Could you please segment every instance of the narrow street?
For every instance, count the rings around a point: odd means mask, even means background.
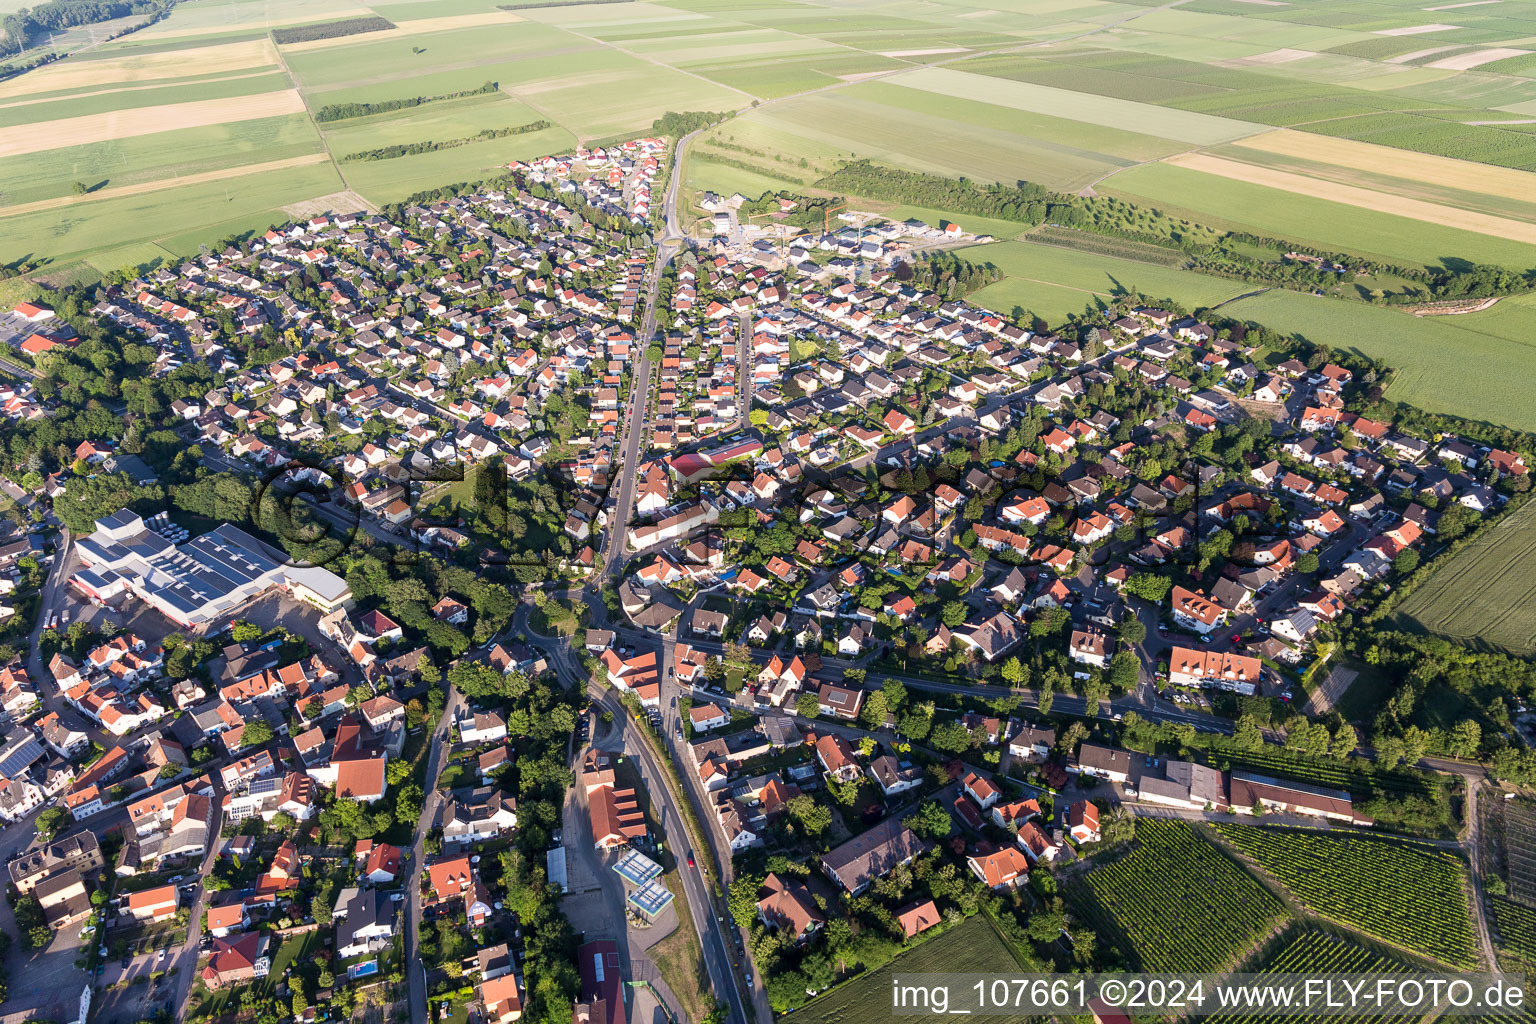
[[[428,737],[427,771],[422,784],[424,795],[422,812],[417,824],[413,845],[408,852],[402,875],[407,885],[408,922],[404,950],[409,1004],[413,1021],[430,1020],[425,971],[418,953],[422,912],[419,891],[419,878],[425,866],[425,837],[436,817],[441,799],[436,784],[441,767],[443,753],[447,750],[449,732],[456,710],[463,699],[450,685],[443,713],[433,734]]]

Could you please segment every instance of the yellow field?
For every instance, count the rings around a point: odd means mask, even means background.
[[[1536,173],[1451,158],[1413,152],[1379,145],[1299,131],[1282,129],[1234,142],[1234,146],[1248,148],[1436,185],[1451,185],[1457,189],[1528,202],[1536,195]]]
[[[161,105],[123,111],[114,111],[0,129],[0,153],[11,156],[180,129],[229,123],[304,112],[303,99],[295,89],[248,96]]]
[[[268,38],[183,50],[134,55],[129,57],[75,62],[65,60],[13,78],[0,86],[0,99],[42,93],[210,74],[271,65],[278,62],[276,51]]]
[[[7,217],[53,209],[72,208],[90,202],[127,197],[167,189],[188,186],[248,175],[265,173],[329,161],[330,157],[322,153],[317,153],[285,159],[151,181],[113,188],[105,188],[83,196],[70,195],[13,206],[0,207],[0,216]]]
[[[1180,167],[1302,195],[1529,244],[1536,244],[1536,225],[1320,179],[1198,153],[1188,153],[1167,158],[1164,162]]]
[[[283,53],[290,53],[329,48],[362,42],[372,43],[394,39],[404,40],[429,33],[514,23],[525,20],[510,12],[492,11],[472,14],[423,19],[399,22],[394,29],[287,44],[282,46]]]

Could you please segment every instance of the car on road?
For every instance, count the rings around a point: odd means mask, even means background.
[[[1209,634],[1202,634],[1199,638],[1199,642],[1203,644],[1209,644],[1213,641]]]
[[[692,851],[689,851],[686,858],[687,866],[691,869],[696,867],[695,859]]]
[[[1229,637],[1229,641],[1234,644],[1237,644],[1241,642],[1241,634],[1235,633]]]

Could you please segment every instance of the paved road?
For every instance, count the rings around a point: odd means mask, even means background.
[[[216,782],[212,799],[214,817],[209,831],[210,845],[199,871],[197,895],[189,910],[190,920],[186,941],[166,966],[167,973],[175,971],[174,990],[171,1000],[176,1007],[175,1024],[182,1024],[186,1020],[193,977],[196,972],[200,940],[202,936],[202,915],[207,903],[205,886],[201,883],[209,876],[224,841],[220,835],[222,827],[222,786]]]
[[[587,690],[597,705],[613,713],[614,726],[625,752],[633,757],[649,796],[660,827],[671,839],[679,877],[685,889],[694,928],[699,937],[705,964],[716,999],[723,992],[728,998],[729,1020],[745,1024],[751,1019],[744,1008],[738,987],[731,979],[739,959],[726,938],[722,920],[715,914],[710,886],[701,867],[689,868],[682,856],[691,846],[686,826],[678,810],[666,773],[659,765],[648,744],[638,731],[640,727],[607,689],[599,684],[591,684]],[[696,864],[701,862],[696,850]]]
[[[429,1021],[425,971],[418,954],[420,925],[422,916],[419,877],[425,863],[425,837],[436,815],[441,798],[436,786],[443,753],[448,749],[448,735],[456,710],[463,698],[450,686],[445,708],[434,734],[428,738],[429,748],[426,777],[423,781],[424,800],[422,813],[418,821],[413,845],[408,853],[402,876],[408,880],[408,922],[404,952],[411,1019],[415,1021]]]

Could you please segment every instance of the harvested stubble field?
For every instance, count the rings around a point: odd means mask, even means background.
[[[1528,502],[1435,569],[1428,579],[1396,608],[1394,619],[1403,628],[1446,636],[1451,639],[1527,657],[1536,652],[1536,502]]]

